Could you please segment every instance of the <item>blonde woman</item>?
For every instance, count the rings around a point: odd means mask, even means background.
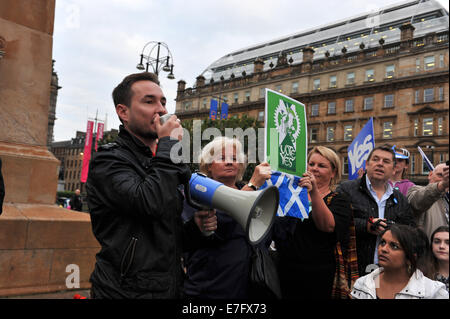
[[[332,295],[332,289],[336,266],[335,255],[334,253],[337,241],[345,243],[348,241],[350,223],[352,218],[350,203],[348,199],[344,194],[336,192],[335,188],[341,176],[341,161],[334,151],[326,147],[319,146],[314,148],[309,152],[307,160],[307,170],[299,182],[299,186],[307,188],[310,202],[310,211],[309,218],[302,220],[290,217],[277,217],[274,227],[274,239],[279,259],[279,274],[283,298],[294,299],[330,299]]]
[[[245,233],[241,226],[225,212],[217,211],[197,211],[186,204],[182,216],[185,222],[193,218],[202,231],[214,231],[213,235],[199,239],[194,247],[184,255],[184,259],[186,270],[186,277],[184,285],[185,293],[188,298],[214,299],[237,299],[248,298],[248,287],[251,252],[249,244],[246,239]],[[200,171],[212,179],[220,182],[229,187],[246,191],[253,191],[260,187],[270,176],[271,171],[268,163],[263,163],[257,166],[248,184],[242,183],[242,177],[246,168],[246,158],[241,144],[238,140],[225,137],[218,137],[204,147],[200,156]]]

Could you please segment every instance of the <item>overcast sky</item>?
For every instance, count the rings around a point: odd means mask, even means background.
[[[107,120],[107,130],[120,127],[112,102],[111,91],[126,75],[137,72],[136,66],[145,43],[152,41],[166,42],[173,56],[175,80],[168,80],[164,71],[160,75],[161,85],[168,100],[167,107],[169,112],[174,113],[177,83],[182,78],[190,88],[197,77],[215,60],[235,50],[333,22],[400,2],[393,0],[375,0],[371,2],[357,0],[189,0],[56,0],[55,23],[53,41],[53,57],[61,88],[58,92],[54,133],[54,141],[68,140],[75,136],[76,130],[85,131],[87,119],[95,117],[97,112],[100,120]],[[448,0],[438,0],[448,11]]]

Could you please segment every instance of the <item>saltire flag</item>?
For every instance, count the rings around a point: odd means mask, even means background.
[[[221,119],[227,119],[228,115],[228,104],[224,102],[221,105]]]
[[[104,123],[99,122],[97,125],[97,131],[95,143],[95,151],[97,151],[98,141],[99,139],[100,141],[103,137],[104,127]]]
[[[298,188],[298,182],[305,171],[307,167],[307,132],[306,113],[304,104],[278,92],[266,88],[265,101],[265,138],[264,151],[265,159],[270,165],[273,171],[272,178],[266,182],[278,187],[280,198],[280,203],[277,215],[282,216],[291,216],[301,218],[307,218],[309,210],[309,203],[306,189]]]
[[[298,186],[300,178],[299,177],[277,171],[272,171],[271,178],[266,181],[259,189],[263,189],[269,186],[273,185],[278,188],[280,197],[278,210],[277,212],[277,216],[289,216],[299,218],[301,219],[308,218],[310,210],[309,209],[309,203],[306,188]]]
[[[211,99],[210,106],[209,118],[212,120],[216,120],[217,116],[218,106],[218,101],[213,99]]]
[[[373,127],[373,118],[371,118],[365,125],[354,139],[347,149],[348,155],[349,176],[349,180],[352,180],[358,178],[358,171],[360,168],[364,169],[366,161],[370,153],[375,146],[374,134]]]
[[[420,146],[418,146],[418,149],[425,163],[431,172],[432,171],[434,170],[434,166],[431,161],[430,161],[426,155],[422,150]]]
[[[87,123],[87,127],[85,139],[85,145],[83,155],[83,161],[82,166],[81,177],[80,181],[83,183],[87,182],[86,181],[88,176],[89,164],[91,156],[92,141],[92,137],[94,122],[89,120]]]

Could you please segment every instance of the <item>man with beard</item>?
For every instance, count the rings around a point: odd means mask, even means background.
[[[392,149],[388,147],[380,146],[372,150],[366,162],[366,173],[360,178],[343,182],[336,190],[345,192],[351,200],[355,225],[358,265],[359,275],[363,276],[372,270],[378,262],[377,250],[376,247],[378,243],[377,238],[390,223],[414,225],[411,209],[405,196],[396,189],[393,188],[389,181],[394,171],[395,161],[395,155]]]
[[[166,100],[155,74],[145,72],[128,75],[112,92],[116,112],[122,124],[116,141],[99,148],[90,165],[88,181],[86,185],[93,232],[102,247],[96,258],[96,265],[90,279],[92,285],[91,298],[153,298],[181,298],[182,276],[181,257],[183,232],[188,232],[190,239],[202,235],[193,221],[183,226],[181,216],[184,198],[180,186],[189,181],[191,172],[185,163],[174,163],[171,158],[171,149],[182,139],[182,126],[174,114],[162,125],[159,118],[166,113]]]

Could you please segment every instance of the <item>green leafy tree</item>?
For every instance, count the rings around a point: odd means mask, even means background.
[[[256,120],[255,118],[245,115],[240,118],[231,118],[223,120],[215,120],[207,119],[201,120],[201,132],[203,133],[205,129],[210,128],[216,128],[220,131],[222,136],[226,135],[225,129],[228,128],[234,130],[240,128],[243,132],[248,128],[254,129],[257,137],[258,132],[258,128],[262,128],[261,122]],[[182,126],[189,131],[190,139],[190,155],[194,154],[193,153],[193,128],[194,120],[182,120]],[[260,162],[248,164],[247,168],[244,174],[243,178],[244,182],[249,180],[254,170],[255,166]],[[192,155],[191,160],[189,164],[192,172],[198,170],[198,164],[193,162]],[[247,137],[244,141],[244,152],[248,155],[251,150],[249,150],[249,145]],[[212,140],[212,136],[210,140],[201,140],[201,146],[202,148]],[[258,152],[258,144],[256,140],[256,153],[255,158],[258,160],[257,156]]]

